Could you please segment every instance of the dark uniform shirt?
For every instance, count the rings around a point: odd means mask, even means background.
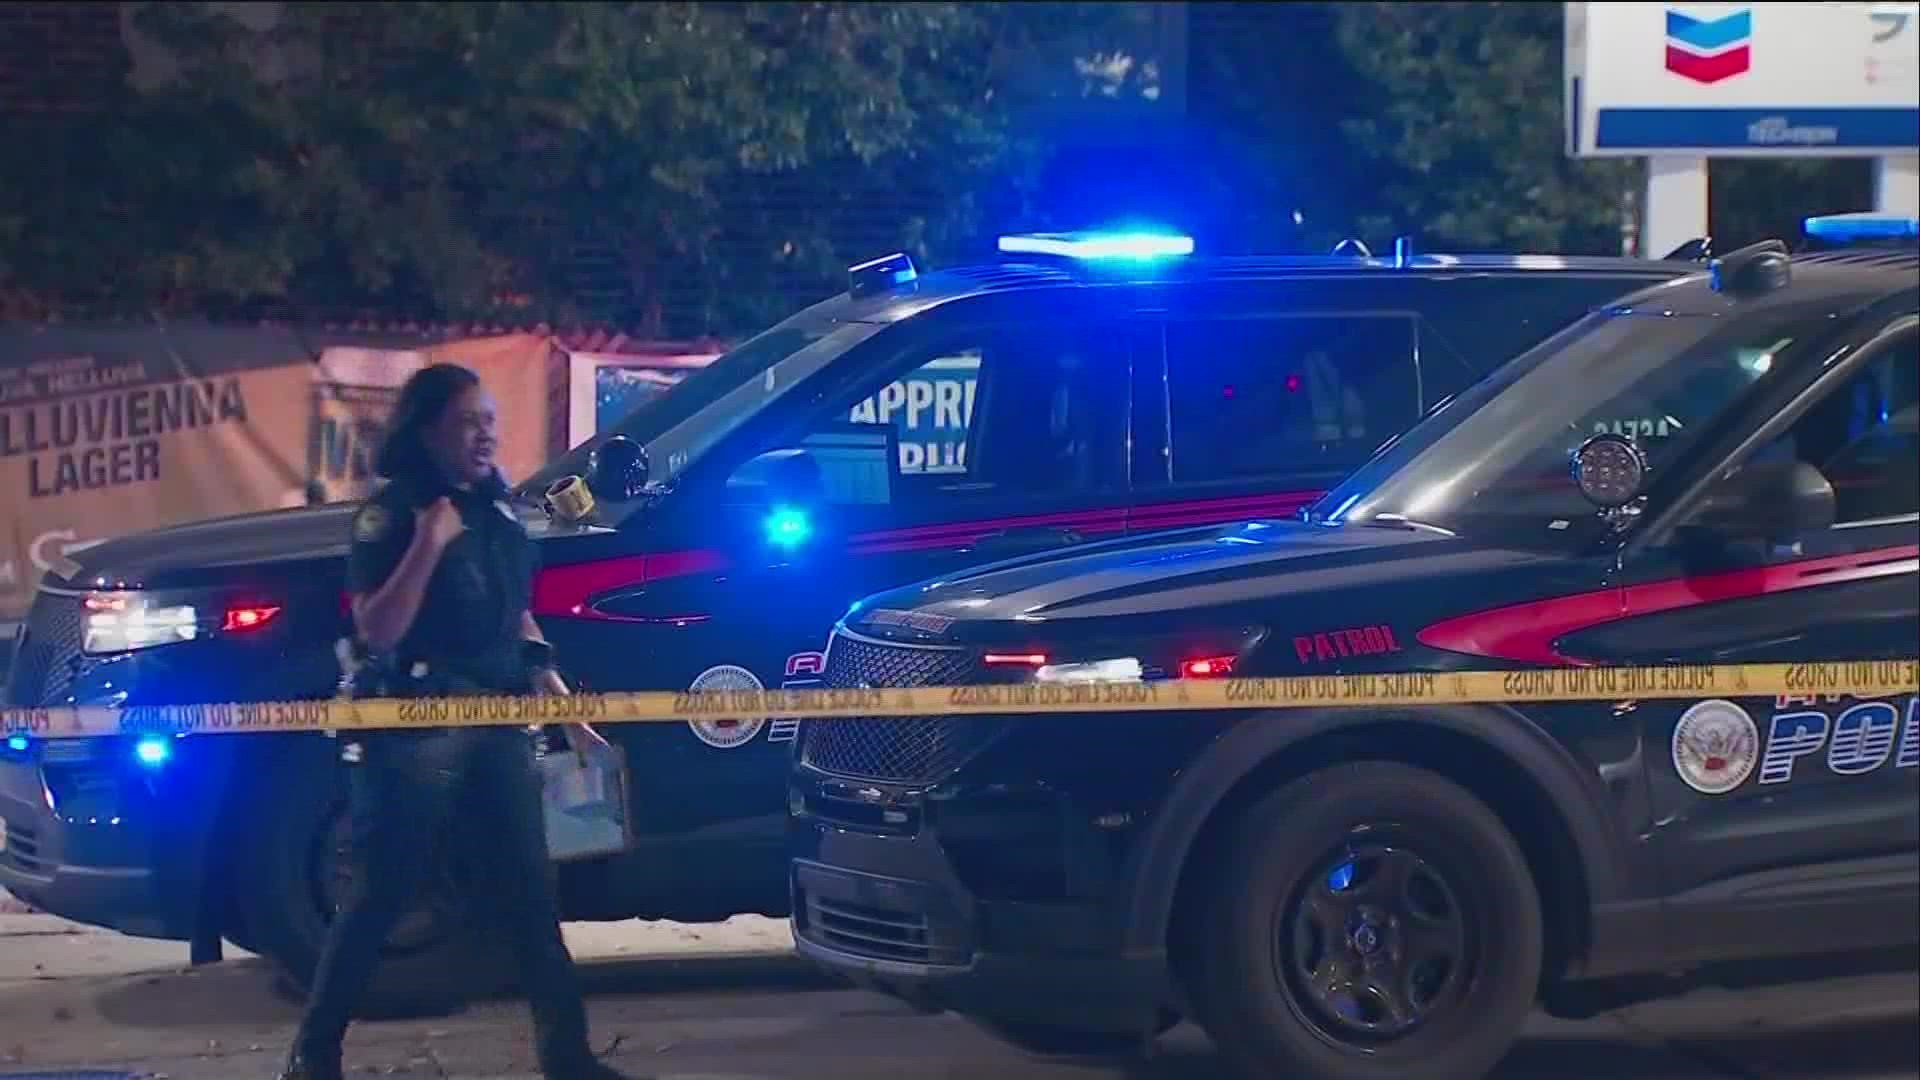
[[[424,660],[435,673],[473,682],[486,689],[511,692],[525,690],[525,668],[521,658],[521,619],[529,604],[538,552],[499,489],[463,491],[443,484],[398,477],[368,498],[354,519],[348,573],[350,591],[363,596],[376,592],[397,567],[415,536],[417,511],[444,495],[452,501],[467,528],[444,551],[430,579],[417,617],[390,657],[403,667]]]

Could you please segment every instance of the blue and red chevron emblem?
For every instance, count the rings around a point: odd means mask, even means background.
[[[1711,84],[1745,73],[1751,66],[1752,13],[1749,7],[1717,18],[1699,19],[1669,7],[1666,13],[1666,69],[1678,75],[1698,83]]]

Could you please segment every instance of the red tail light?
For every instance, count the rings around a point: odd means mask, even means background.
[[[984,662],[989,665],[1007,665],[1040,667],[1048,663],[1047,655],[1035,653],[989,653],[984,656]]]
[[[226,609],[223,630],[227,632],[246,632],[264,627],[283,610],[278,606],[236,606]]]
[[[1183,661],[1180,666],[1181,678],[1222,678],[1231,675],[1234,667],[1235,658],[1230,656],[1199,658]]]

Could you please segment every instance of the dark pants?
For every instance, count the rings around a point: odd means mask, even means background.
[[[361,762],[351,767],[351,826],[360,871],[324,946],[296,1048],[312,1060],[336,1060],[352,1011],[374,973],[381,947],[432,871],[437,838],[454,833],[476,870],[470,896],[486,906],[514,956],[534,1017],[537,1050],[544,1073],[560,1078],[591,1061],[582,1000],[569,954],[562,939],[544,828],[540,780],[528,736],[518,728],[478,728],[443,732],[368,736]]]

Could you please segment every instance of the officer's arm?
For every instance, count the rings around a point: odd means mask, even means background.
[[[419,614],[428,583],[446,546],[418,527],[409,511],[371,502],[356,519],[349,570],[353,617],[360,636],[374,651],[389,651],[403,638]]]

